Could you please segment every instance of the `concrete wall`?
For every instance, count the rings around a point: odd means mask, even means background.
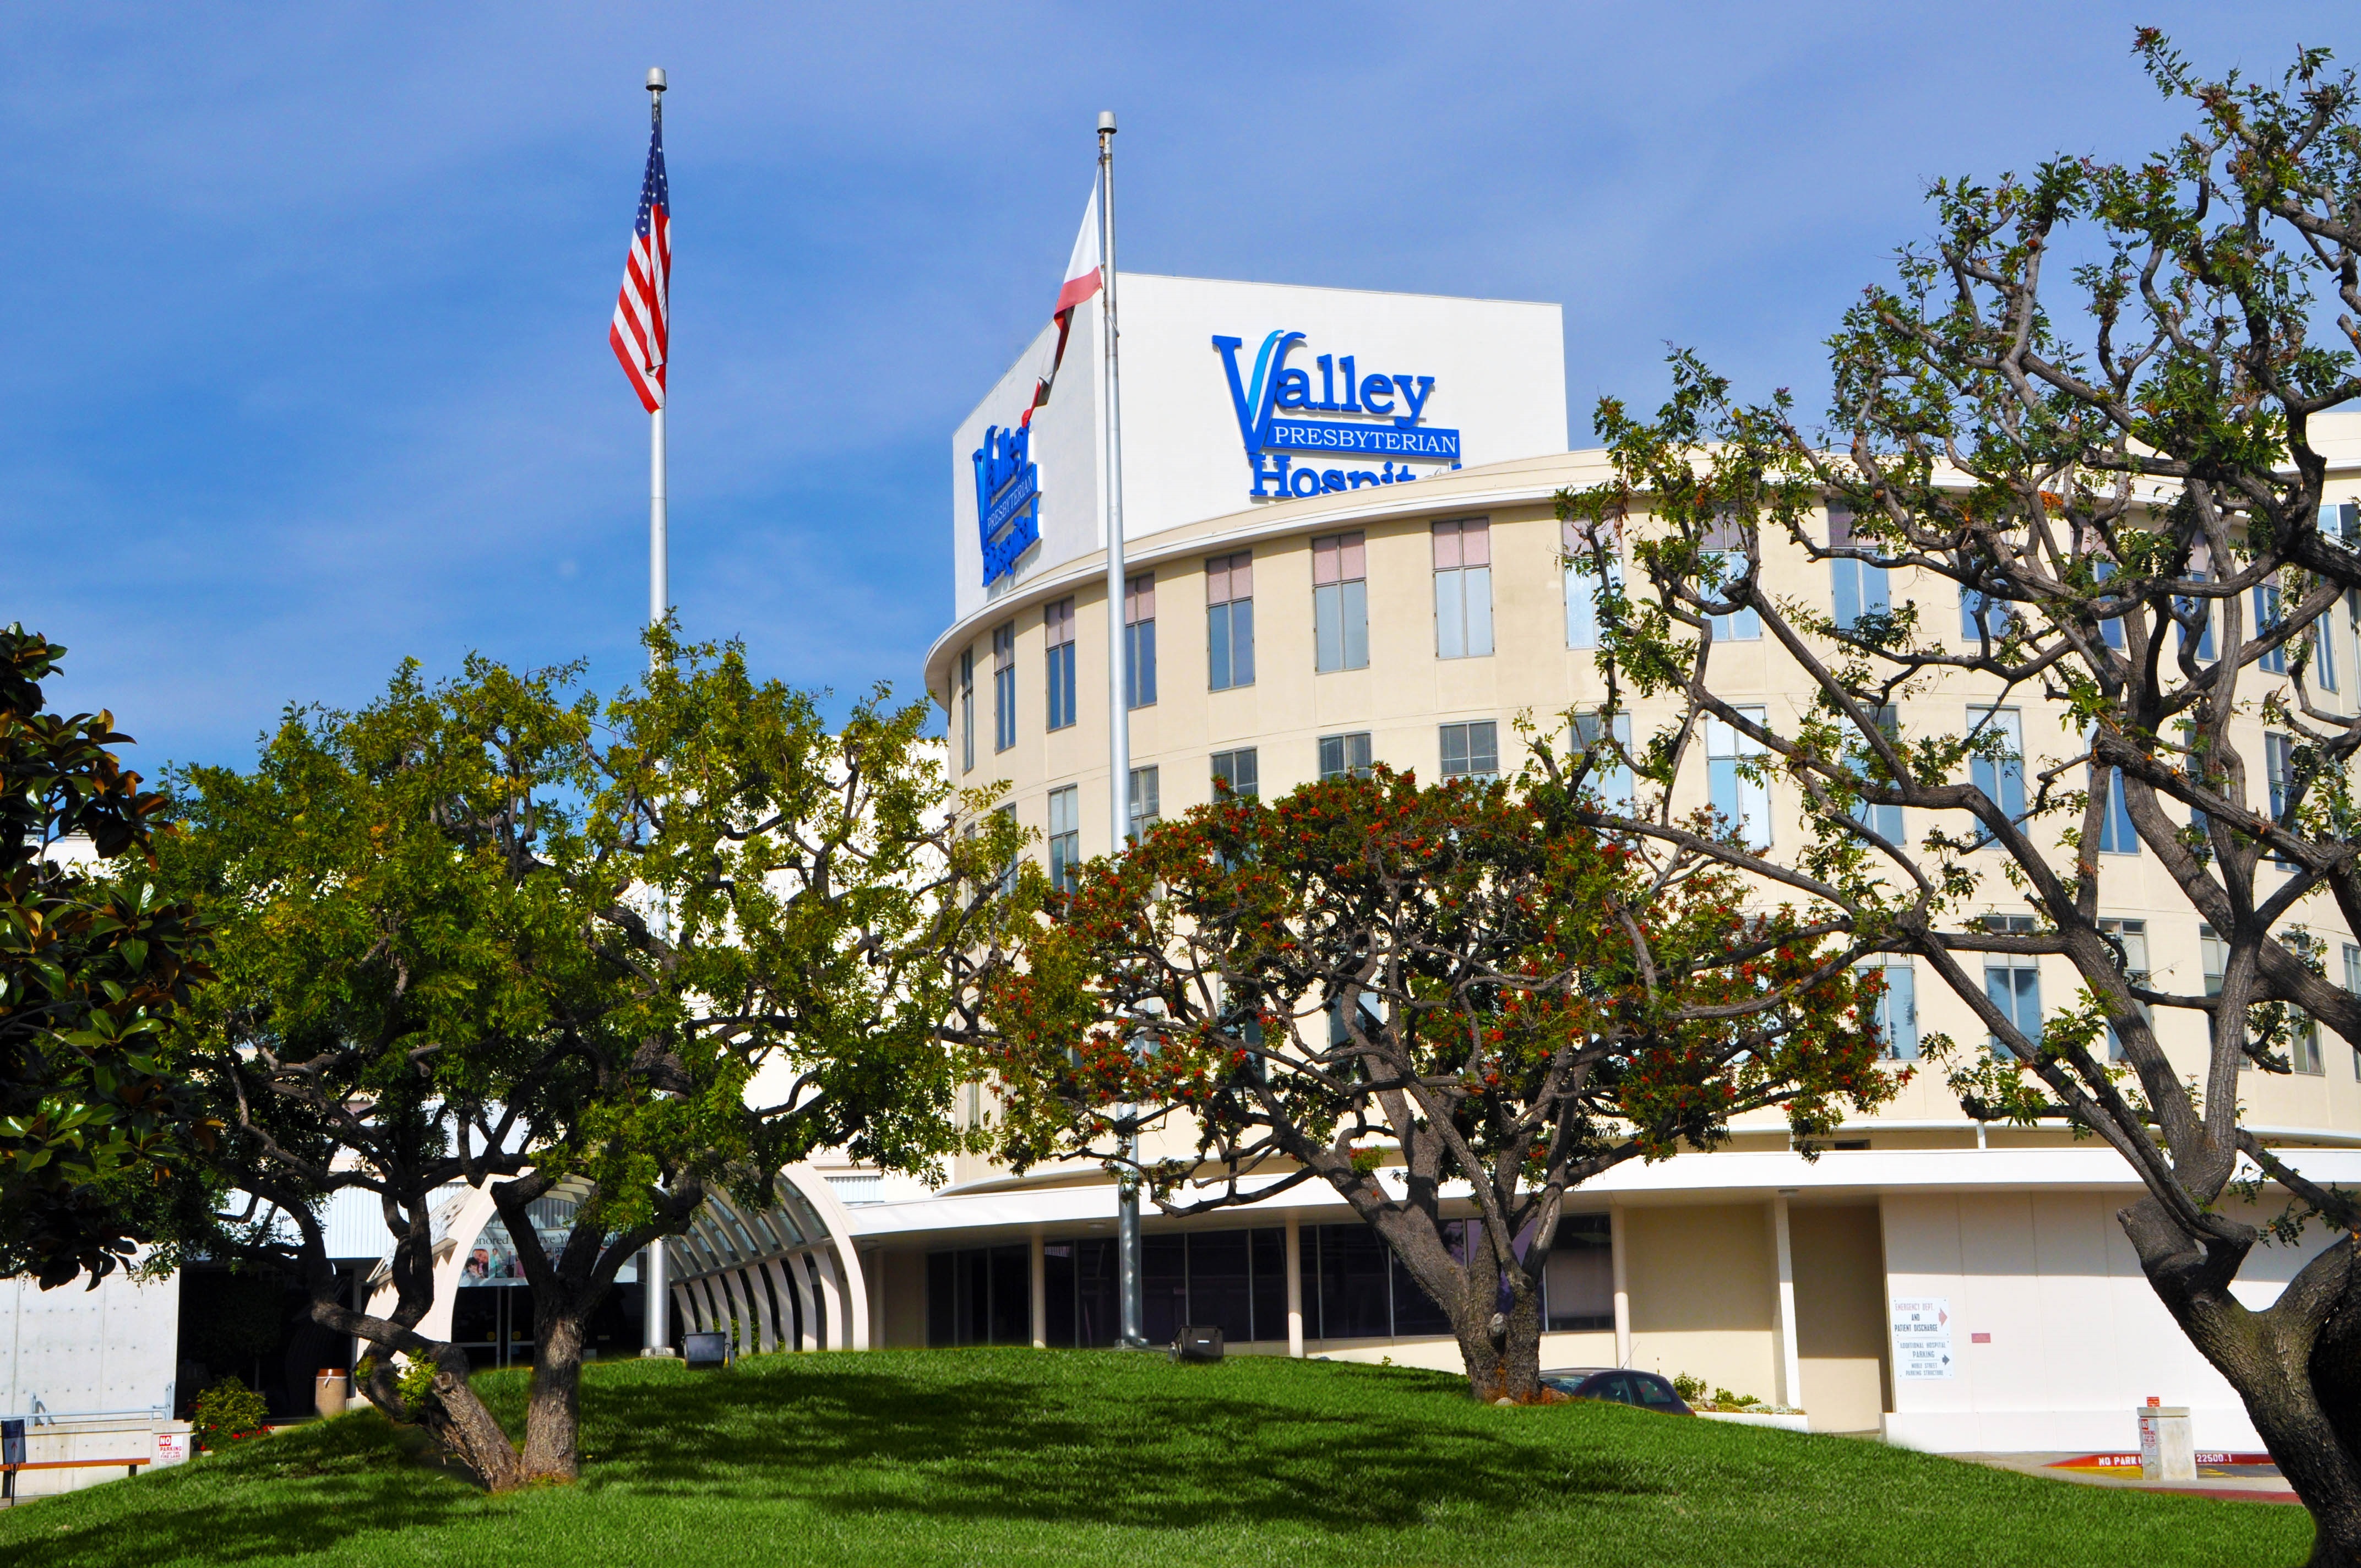
[[[2099,1450],[2129,1448],[2136,1442],[2133,1410],[2151,1397],[2191,1409],[2201,1449],[2252,1449],[2260,1443],[2234,1392],[2195,1350],[2154,1295],[2114,1214],[2125,1200],[2093,1192],[1886,1195],[1881,1204],[1890,1299],[1937,1299],[1949,1303],[1956,1372],[1945,1380],[1895,1377],[1888,1438],[1913,1447],[1954,1451]],[[2258,1247],[2242,1277],[2237,1294],[2251,1306],[2268,1305],[2290,1276],[2328,1239],[2315,1234],[2299,1247]]]
[[[44,1292],[29,1278],[0,1279],[0,1415],[26,1415],[37,1398],[51,1412],[143,1412],[159,1407],[169,1415],[173,1404],[180,1288],[177,1277],[152,1284],[136,1284],[118,1270],[91,1290],[79,1282]]]

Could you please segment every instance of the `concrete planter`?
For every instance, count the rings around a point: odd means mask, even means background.
[[[1717,1411],[1699,1409],[1694,1413],[1701,1419],[1746,1426],[1767,1428],[1801,1432],[1808,1431],[1808,1416],[1805,1413],[1760,1413]]]

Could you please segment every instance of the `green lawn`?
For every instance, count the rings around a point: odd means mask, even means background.
[[[416,1440],[369,1413],[285,1433],[227,1455],[0,1513],[0,1563],[159,1568],[174,1563],[482,1564],[489,1568],[665,1568],[708,1563],[1183,1565],[1187,1568],[1440,1564],[1833,1565],[2297,1564],[2308,1552],[2311,1526],[2301,1509],[2133,1494],[2027,1478],[1849,1440],[1753,1431],[1590,1403],[1527,1409],[1476,1406],[1457,1379],[1403,1369],[1251,1358],[1201,1368],[1108,1353],[973,1351],[762,1356],[722,1374],[638,1362],[593,1365],[587,1380],[587,1469],[581,1485],[489,1499],[415,1457]],[[498,1374],[482,1384],[513,1416],[522,1378]]]

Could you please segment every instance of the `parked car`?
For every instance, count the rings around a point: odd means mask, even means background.
[[[1606,1400],[1672,1415],[1689,1416],[1694,1414],[1668,1380],[1655,1374],[1628,1369],[1581,1367],[1545,1371],[1540,1376],[1543,1386],[1574,1398]]]

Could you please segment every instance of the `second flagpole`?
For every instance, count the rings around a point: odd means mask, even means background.
[[[1119,340],[1112,148],[1117,125],[1113,111],[1102,111],[1097,118],[1103,235],[1102,324],[1105,375],[1105,438],[1109,680],[1111,853],[1121,851],[1131,828],[1132,810],[1128,735],[1126,597],[1120,427]],[[1119,1343],[1125,1348],[1146,1348],[1136,1110],[1133,1114],[1124,1118],[1124,1153],[1135,1165],[1120,1178],[1118,1198]]]

